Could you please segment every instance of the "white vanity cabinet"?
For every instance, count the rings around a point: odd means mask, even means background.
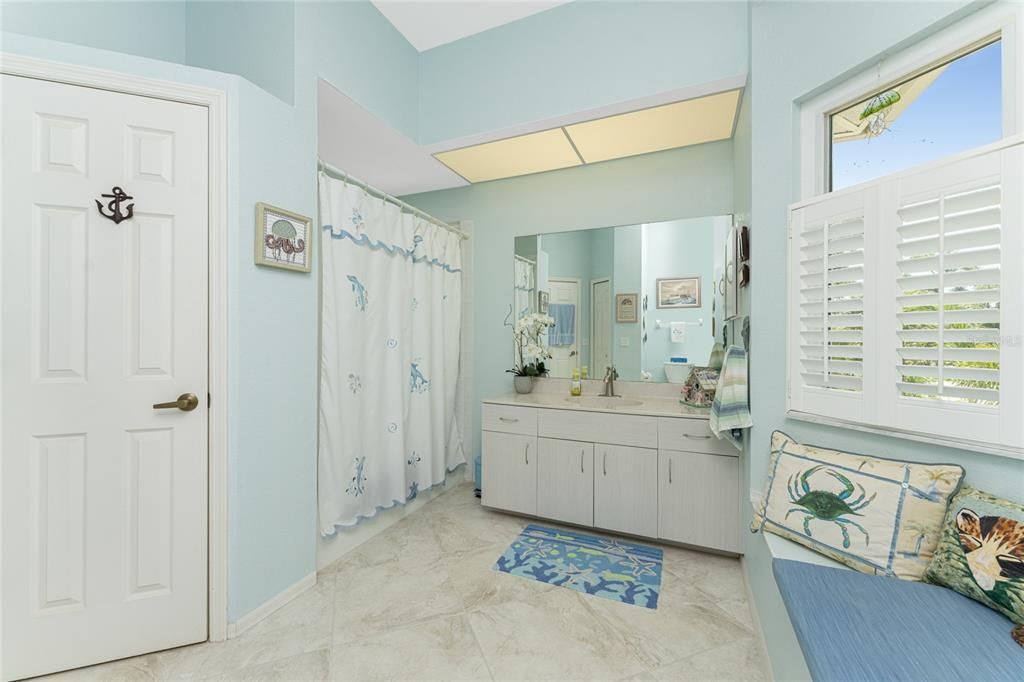
[[[508,511],[537,516],[537,437],[484,431],[482,441],[483,456],[482,467],[482,502],[487,506]]]
[[[665,450],[659,450],[658,516],[658,537],[670,541],[740,553],[739,457],[734,456]]]
[[[482,503],[487,506],[507,511],[537,516],[537,485],[538,451],[536,409],[501,405],[485,406],[483,414],[482,453]]]
[[[633,535],[658,537],[658,451],[654,449],[601,444],[595,447],[594,508],[594,526]]]
[[[594,443],[546,438],[538,438],[537,498],[537,515],[583,526],[594,526]]]
[[[660,417],[658,423],[659,457],[658,514],[659,537],[670,541],[740,553],[740,516],[741,504],[739,488],[740,464],[737,450],[731,444],[713,437],[705,420],[679,419]]]
[[[740,549],[739,457],[735,448],[710,434],[707,419],[700,416],[659,416],[597,410],[552,408],[542,395],[535,406],[523,406],[524,398],[484,403],[482,414],[482,504],[488,507],[588,527],[738,553]],[[679,407],[669,401],[662,414]]]

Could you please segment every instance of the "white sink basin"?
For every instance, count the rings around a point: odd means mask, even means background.
[[[565,401],[583,407],[608,409],[642,406],[643,401],[623,398],[619,397],[587,396],[578,397],[572,396],[565,398]]]

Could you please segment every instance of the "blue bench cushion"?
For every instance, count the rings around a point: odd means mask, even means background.
[[[1004,616],[947,588],[787,560],[774,560],[772,569],[813,679],[818,681],[833,680],[1024,680],[1024,650],[1008,636],[1014,625]]]

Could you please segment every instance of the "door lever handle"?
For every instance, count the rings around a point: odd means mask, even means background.
[[[182,411],[192,411],[198,406],[199,402],[198,397],[192,393],[182,393],[175,401],[162,403],[153,404],[153,409],[172,409],[176,408]]]

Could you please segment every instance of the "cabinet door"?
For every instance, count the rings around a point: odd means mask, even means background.
[[[593,462],[594,445],[590,443],[543,438],[538,439],[538,464],[537,515],[577,525],[592,526],[594,517],[593,501],[594,495]]]
[[[595,448],[595,476],[594,523],[595,527],[642,536],[657,537],[658,493],[658,451],[653,449],[597,444]]]
[[[537,515],[537,438],[533,436],[482,431],[482,504],[489,507],[531,515]]]
[[[740,553],[739,457],[731,456],[663,450],[659,454],[659,537],[666,540],[732,552]]]

